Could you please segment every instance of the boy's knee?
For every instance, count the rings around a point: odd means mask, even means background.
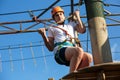
[[[76,51],[75,55],[76,53],[76,56],[81,56],[79,57],[83,56],[83,52],[84,53],[82,48],[76,47],[75,51]]]
[[[90,64],[93,60],[93,57],[94,56],[90,55]]]
[[[83,53],[83,49],[79,47],[76,47],[77,54],[78,53]]]
[[[93,60],[93,59],[92,55],[87,53],[87,57],[90,64]]]

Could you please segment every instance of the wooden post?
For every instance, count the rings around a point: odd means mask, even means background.
[[[88,23],[90,34],[91,41],[92,51],[94,62],[94,64],[98,64],[103,63],[112,62],[112,58],[111,53],[109,42],[107,30],[106,23],[104,16],[103,5],[102,0],[83,0],[85,1],[87,16]]]
[[[50,78],[47,80],[54,80],[54,78]]]

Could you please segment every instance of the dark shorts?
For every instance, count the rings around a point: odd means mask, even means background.
[[[58,64],[69,66],[70,62],[65,59],[65,51],[67,47],[64,47],[62,48],[58,51],[57,52],[55,55],[55,59]]]

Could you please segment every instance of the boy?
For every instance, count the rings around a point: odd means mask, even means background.
[[[54,51],[55,59],[57,63],[63,65],[70,66],[70,73],[73,72],[74,72],[80,69],[81,68],[89,66],[92,61],[92,55],[87,53],[83,51],[82,47],[74,46],[75,40],[74,41],[75,35],[75,31],[76,31],[83,34],[84,33],[86,32],[86,28],[85,27],[82,23],[81,19],[80,18],[79,11],[75,11],[74,14],[76,16],[77,22],[78,23],[76,23],[72,21],[71,21],[67,24],[64,23],[65,20],[64,11],[60,6],[57,6],[53,8],[51,12],[53,20],[57,23],[57,26],[53,27],[52,26],[48,28],[48,37],[46,34],[45,28],[41,28],[40,27],[39,32],[42,36],[45,44],[49,51]]]

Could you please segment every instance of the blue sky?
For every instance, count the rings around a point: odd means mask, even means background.
[[[60,79],[62,77],[67,74],[68,74],[69,70],[69,68],[65,66],[59,65],[54,61],[54,58],[52,52],[49,52],[43,44],[43,41],[40,35],[36,32],[30,33],[24,33],[14,34],[4,35],[0,35],[0,80],[47,80],[47,79],[52,77],[56,80]],[[0,23],[5,22],[9,22],[27,20],[31,20],[29,13],[14,14],[8,15],[1,15],[7,13],[22,12],[26,11],[42,9],[46,8],[52,4],[56,0],[1,0],[0,3]],[[120,31],[119,33],[120,27],[118,26],[109,26],[108,29],[108,34],[110,39],[110,43],[112,54],[113,60],[116,61],[120,61],[120,52],[119,48],[120,43],[119,38],[120,40]],[[78,36],[81,40],[82,45],[85,51],[92,52],[91,49],[90,41],[86,42],[84,42],[88,39],[90,39],[89,33],[89,31],[87,36],[87,33]],[[104,6],[104,10],[105,9],[111,13],[120,13],[119,8],[120,10],[120,7],[116,6],[110,6],[108,7]],[[87,15],[86,14],[85,8],[84,4],[81,6],[76,6],[75,9],[76,9],[79,7],[81,16]],[[51,18],[50,9],[43,15],[38,19],[46,19]],[[120,4],[120,0],[104,0],[105,3],[110,4]],[[57,5],[61,6],[65,5],[70,4],[70,0],[61,0],[60,2],[55,5]],[[70,7],[64,7],[66,17],[67,16],[68,16],[70,12]],[[14,28],[19,29],[20,24],[12,24],[10,25],[6,25]],[[106,20],[107,24],[111,24],[118,23],[118,22],[107,19]],[[119,21],[120,21],[120,16],[111,16],[113,17],[108,17]],[[25,24],[22,24],[23,28],[23,29],[33,24],[34,23],[29,23]],[[43,24],[40,24],[36,26],[31,29],[36,29],[40,28],[44,26]],[[34,12],[34,15],[37,16],[43,11],[36,11],[38,12]],[[83,22],[86,23],[87,21],[87,19],[86,18],[82,18]],[[7,30],[1,27],[0,26],[0,31],[3,30]],[[75,3],[79,1],[80,0],[74,0]],[[24,48],[20,48],[20,47],[24,47],[26,46],[30,46],[28,47]],[[29,47],[31,46],[35,46],[33,47]]]

